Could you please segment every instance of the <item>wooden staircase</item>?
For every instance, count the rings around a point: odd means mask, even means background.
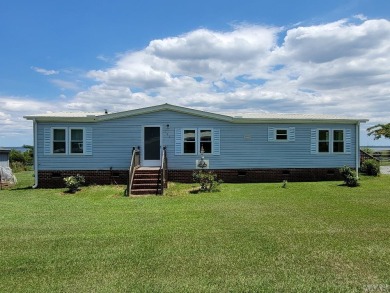
[[[134,170],[134,176],[131,188],[131,193],[132,195],[161,194],[161,186],[160,171],[159,167],[141,167]]]

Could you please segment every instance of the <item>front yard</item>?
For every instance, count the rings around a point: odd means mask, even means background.
[[[31,172],[18,174],[20,184],[13,189],[0,191],[0,292],[239,292],[390,292],[390,174],[375,178],[362,177],[361,186],[356,188],[339,186],[342,182],[288,183],[287,188],[281,188],[282,184],[223,184],[220,192],[208,194],[191,194],[194,185],[171,184],[166,195],[134,198],[123,197],[124,186],[97,186],[85,187],[76,194],[64,194],[64,189],[34,190],[26,188],[32,181]]]

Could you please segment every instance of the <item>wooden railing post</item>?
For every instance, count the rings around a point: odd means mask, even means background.
[[[138,146],[138,150],[134,147],[133,147],[130,165],[128,174],[128,178],[126,194],[128,196],[130,196],[131,192],[132,183],[134,178],[134,175],[136,167],[138,167],[140,162],[140,153],[139,148]]]
[[[159,176],[161,188],[160,194],[163,195],[164,191],[164,188],[167,188],[167,159],[166,150],[166,146],[164,146],[162,152],[160,169],[159,172]]]

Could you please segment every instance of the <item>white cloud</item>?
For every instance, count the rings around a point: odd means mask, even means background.
[[[48,70],[46,69],[33,66],[30,68],[32,69],[38,73],[45,75],[55,75],[59,73],[59,71],[53,70]]]
[[[368,19],[365,15],[361,14],[356,14],[358,15],[354,15],[354,18],[358,19],[362,21],[364,21]]]
[[[146,49],[147,52],[158,57],[173,60],[220,60],[228,63],[247,60],[252,60],[256,57],[269,51],[275,44],[275,34],[278,29],[258,26],[240,26],[229,32],[217,32],[204,29],[200,29],[186,34],[182,36],[152,41]]]
[[[24,119],[23,116],[33,114],[41,113],[52,110],[58,110],[54,104],[37,101],[28,97],[4,96],[0,96],[0,106],[1,104],[0,113],[1,137],[0,146],[19,146],[23,144],[32,144],[32,122]],[[12,138],[12,142],[7,141]]]
[[[100,111],[107,108],[112,112],[170,102],[169,103],[218,112],[231,111],[257,111],[311,113],[329,113],[370,119],[374,122],[388,122],[390,116],[388,104],[390,97],[390,54],[390,21],[383,19],[373,20],[367,19],[363,16],[356,16],[353,20],[343,19],[335,22],[308,26],[301,25],[282,31],[282,28],[253,25],[236,26],[229,31],[222,32],[205,29],[198,29],[181,35],[152,41],[142,50],[122,53],[110,68],[91,70],[86,76],[95,82],[87,89],[79,92],[72,98],[61,99],[61,108],[68,110]],[[64,89],[78,90],[78,83],[55,79],[50,81]],[[277,40],[284,35],[284,39],[278,44]],[[22,107],[19,103],[11,107]]]
[[[71,90],[76,91],[80,90],[80,87],[77,81],[69,81],[58,79],[51,79],[50,82],[60,88],[62,91],[67,90]]]
[[[322,25],[295,28],[288,31],[283,44],[280,50],[284,58],[284,62],[289,63],[289,61],[296,62],[298,61],[306,63],[326,63],[342,58],[359,58],[364,56],[372,50],[376,50],[382,46],[388,44],[390,36],[390,22],[386,20],[368,20],[360,24],[351,23],[346,20],[339,21]]]
[[[390,66],[390,22],[386,20],[364,20],[364,16],[359,16],[360,23],[346,19],[326,24],[296,27],[287,30],[283,42],[278,46],[276,40],[282,32],[280,28],[253,25],[239,26],[227,32],[219,32],[206,29],[199,29],[179,36],[152,41],[141,51],[123,53],[113,67],[89,72],[89,77],[93,78],[99,83],[75,97],[80,104],[94,99],[103,103],[109,101],[113,104],[128,105],[128,107],[156,104],[160,102],[169,102],[181,105],[219,110],[232,109],[258,109],[277,112],[324,112],[370,118],[379,115],[384,119],[388,119],[388,111],[383,112],[383,106],[389,99],[390,75],[387,70]]]

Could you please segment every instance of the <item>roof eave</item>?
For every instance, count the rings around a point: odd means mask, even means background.
[[[303,124],[324,123],[344,124],[359,123],[364,123],[370,120],[366,119],[297,119],[269,118],[234,118],[233,123],[243,124],[246,123],[268,123],[281,124],[292,123]]]
[[[160,105],[143,108],[137,109],[121,112],[96,116],[96,119],[99,121],[109,120],[128,117],[152,113],[167,110],[185,114],[188,114],[205,118],[215,119],[216,120],[229,121],[229,122],[233,120],[233,118],[229,116],[218,114],[187,108],[173,105],[169,104],[164,104]]]
[[[96,116],[78,117],[53,117],[35,116],[24,116],[23,118],[27,119],[28,120],[34,120],[38,122],[96,122]]]

